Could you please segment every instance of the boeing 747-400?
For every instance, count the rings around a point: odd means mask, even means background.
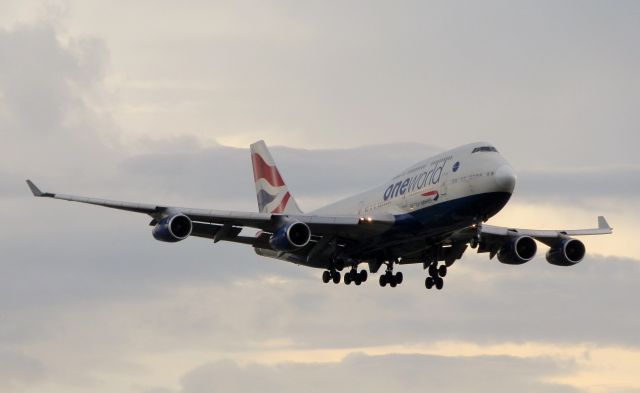
[[[394,287],[404,281],[402,273],[393,269],[397,265],[420,263],[428,273],[425,282],[426,288],[442,289],[447,270],[470,247],[497,259],[504,264],[518,265],[530,261],[536,254],[538,241],[549,247],[545,260],[554,265],[569,266],[579,263],[585,255],[585,245],[574,236],[609,234],[612,230],[604,218],[600,215],[597,228],[572,230],[535,230],[493,226],[484,223],[507,205],[516,184],[516,176],[511,166],[490,143],[474,143],[456,148],[415,164],[379,186],[308,213],[302,212],[284,181],[265,143],[261,140],[251,145],[251,155],[259,212],[247,212],[186,208],[152,204],[124,202],[45,192],[27,179],[28,186],[36,197],[45,197],[92,204],[150,215],[155,239],[165,242],[177,242],[192,236],[251,245],[257,254],[323,270],[322,281],[339,283],[344,269],[344,283],[359,285],[367,280],[369,272],[376,273],[385,265],[385,272],[379,275],[379,285]],[[241,235],[243,228],[258,229],[256,236]],[[368,270],[357,268],[363,264],[368,265]]]

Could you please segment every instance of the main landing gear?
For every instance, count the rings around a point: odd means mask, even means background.
[[[332,280],[334,284],[338,284],[340,282],[341,276],[340,272],[337,271],[332,269],[333,270],[328,270],[324,271],[322,276],[322,280],[324,283],[328,283]]]
[[[439,290],[443,289],[444,283],[443,279],[447,274],[447,265],[443,264],[439,266],[437,260],[427,265],[428,275],[425,280],[425,287],[430,290],[434,287]],[[394,275],[393,268],[394,261],[385,262],[386,266],[386,271],[379,276],[379,283],[381,287],[389,286],[393,288],[403,282],[403,272],[397,272]],[[368,280],[368,270],[357,270],[357,266],[353,266],[350,270],[344,273],[344,281],[345,285],[349,285],[353,282],[357,287]],[[332,282],[337,285],[341,279],[341,273],[333,267],[324,271],[322,275],[322,282],[327,283]],[[345,266],[337,267],[340,269]]]
[[[403,282],[403,276],[402,272],[393,273],[393,267],[394,261],[385,262],[387,266],[385,272],[379,278],[380,286],[385,287],[387,284],[391,287],[395,287]],[[368,272],[364,270],[357,271],[357,266],[353,266],[349,271],[344,274],[344,282],[347,286],[353,283],[358,286],[367,281],[368,277]],[[340,282],[341,276],[340,272],[333,268],[324,271],[322,275],[322,279],[324,283],[328,283],[332,281],[336,284]]]
[[[347,285],[353,283],[356,285],[361,285],[362,283],[367,281],[368,275],[367,270],[360,270],[359,273],[354,266],[350,271],[344,274],[344,283]],[[324,283],[328,283],[331,281],[337,285],[340,281],[341,277],[341,273],[334,269],[329,270],[325,270],[322,275],[322,280]]]
[[[437,262],[433,262],[428,269],[429,276],[425,280],[425,286],[428,290],[435,286],[438,291],[442,289],[444,284],[443,277],[445,277],[447,273],[447,269],[446,265],[442,265],[438,267]]]
[[[368,274],[366,270],[361,270],[359,273],[355,267],[348,272],[344,274],[344,284],[349,285],[352,281],[355,285],[359,285],[367,280],[368,276]]]
[[[380,276],[379,281],[380,287],[385,287],[388,283],[392,288],[402,283],[403,279],[403,275],[402,272],[393,273],[393,262],[388,262],[386,272]]]
[[[403,272],[393,272],[393,265],[398,261],[389,261],[384,263],[386,266],[386,271],[379,276],[379,283],[382,288],[388,285],[391,287],[395,287],[403,282]],[[345,285],[349,285],[353,283],[358,286],[367,281],[368,277],[367,269],[358,271],[357,264],[353,264],[350,270],[344,273],[344,281]],[[340,282],[341,278],[340,270],[344,269],[344,265],[337,266],[332,264],[328,269],[323,272],[322,276],[322,280],[324,283],[328,283],[332,281],[336,284]],[[439,275],[443,276],[446,275],[446,267],[442,266],[440,270],[442,274]],[[379,265],[373,270],[377,272]],[[430,286],[434,286],[433,282]]]

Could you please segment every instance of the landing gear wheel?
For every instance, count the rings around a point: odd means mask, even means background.
[[[328,271],[324,271],[322,275],[322,280],[325,284],[328,283],[331,279],[331,273],[327,270]]]
[[[434,280],[431,276],[427,276],[425,280],[425,286],[427,289],[431,289],[434,285]]]
[[[362,281],[359,279],[355,280],[354,281],[355,285],[357,286],[361,285]]]
[[[428,271],[429,276],[434,277],[434,278],[438,276],[438,269],[436,264],[433,264],[429,266]]]
[[[368,274],[366,270],[361,270],[358,275],[359,281],[363,282],[367,282],[366,281],[368,277]]]
[[[330,274],[332,275],[332,279],[334,283],[334,284],[338,284],[340,282],[341,274],[339,272],[335,271],[334,271]]]
[[[445,265],[443,265],[438,268],[438,275],[441,277],[445,277],[447,273],[447,266]]]
[[[348,271],[344,276],[344,283],[345,285],[349,285],[352,281],[352,278],[350,273]]]
[[[397,263],[397,259],[396,261],[391,260],[386,262],[385,263],[387,267],[385,272],[380,275],[379,279],[380,285],[384,287],[388,284],[392,287],[396,286],[402,282],[402,273],[399,272],[394,275],[393,271],[393,267],[394,263]],[[366,277],[367,272],[363,270],[359,273],[362,274]]]
[[[398,283],[395,276],[389,271],[388,271],[384,274],[386,282],[392,287],[395,287]]]
[[[434,280],[435,282],[436,289],[441,290],[443,288],[444,282],[442,278],[440,277],[439,277]]]

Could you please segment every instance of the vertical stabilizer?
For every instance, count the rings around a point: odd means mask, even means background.
[[[259,212],[266,213],[298,214],[302,213],[281,176],[271,155],[264,141],[260,140],[250,146],[253,169]]]

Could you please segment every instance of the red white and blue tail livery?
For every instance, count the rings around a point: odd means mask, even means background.
[[[277,213],[298,214],[302,213],[285,183],[265,143],[262,140],[255,143],[250,146],[251,155],[259,212],[264,213]]]
[[[359,285],[366,281],[370,273],[377,273],[384,265],[384,272],[378,276],[380,285],[394,287],[404,282],[402,272],[393,270],[397,265],[421,263],[428,274],[423,282],[426,288],[442,289],[449,268],[470,246],[502,263],[516,265],[526,263],[534,258],[539,242],[548,247],[545,259],[552,265],[571,266],[580,262],[586,254],[585,244],[574,236],[609,234],[613,231],[603,216],[599,216],[597,228],[570,230],[535,230],[493,226],[485,223],[508,203],[515,187],[516,177],[512,168],[493,146],[485,142],[474,143],[458,147],[417,163],[376,187],[305,214],[300,210],[264,142],[258,140],[250,149],[259,212],[251,212],[188,208],[142,203],[125,202],[44,192],[28,179],[27,183],[34,196],[74,201],[145,214],[152,216],[153,236],[159,241],[178,242],[189,237],[199,237],[251,245],[257,254],[323,270],[322,279],[325,283],[331,282]],[[254,236],[241,234],[244,228],[258,229]],[[363,264],[369,269],[359,269]]]

